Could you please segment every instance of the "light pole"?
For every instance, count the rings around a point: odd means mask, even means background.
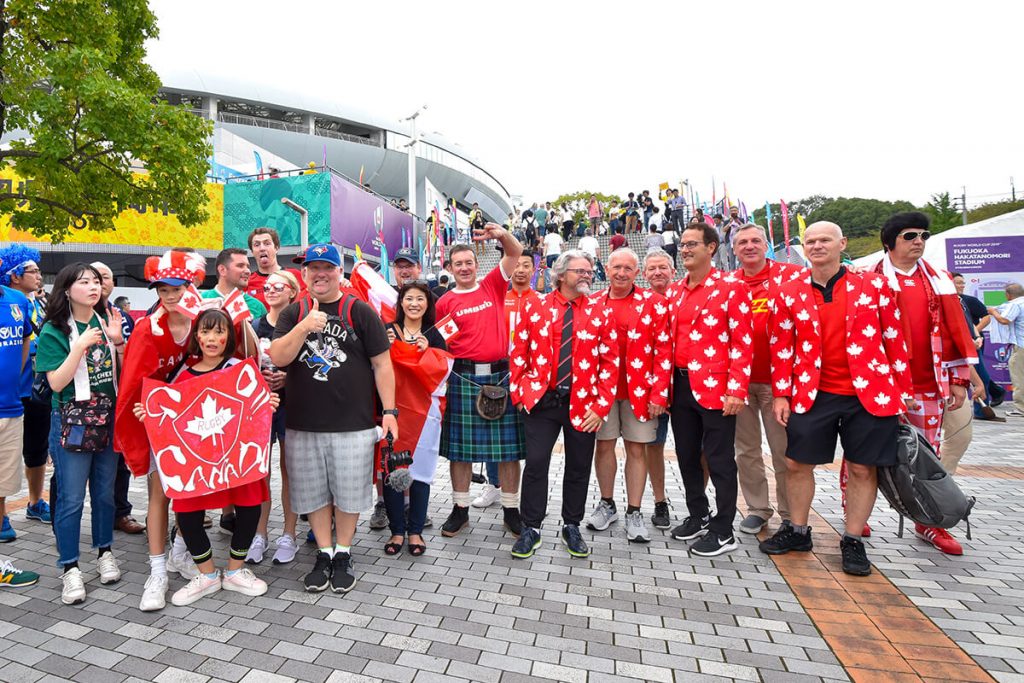
[[[417,198],[416,152],[415,147],[418,141],[417,139],[416,124],[418,116],[428,108],[426,104],[421,107],[413,114],[402,121],[409,121],[411,126],[411,134],[410,141],[407,146],[408,150],[408,182],[409,186],[408,197],[409,212],[415,217],[420,216]]]
[[[281,203],[298,213],[300,217],[300,239],[301,247],[303,251],[308,247],[308,211],[304,208],[288,198],[282,198]]]

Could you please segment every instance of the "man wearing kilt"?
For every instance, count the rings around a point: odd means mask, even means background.
[[[509,381],[509,334],[504,312],[504,301],[510,277],[524,248],[510,233],[493,222],[482,227],[474,229],[473,240],[479,242],[492,239],[500,240],[504,255],[498,266],[478,282],[476,257],[472,247],[463,244],[452,246],[449,257],[457,286],[439,299],[436,310],[438,321],[450,316],[460,332],[447,343],[456,360],[447,387],[448,404],[443,419],[440,453],[449,460],[454,502],[452,511],[442,527],[442,536],[453,537],[468,525],[472,464],[476,462],[494,462],[499,464],[499,477],[502,484],[501,500],[505,527],[517,537],[522,528],[518,498],[521,459],[524,453],[524,433],[521,419],[508,397]]]

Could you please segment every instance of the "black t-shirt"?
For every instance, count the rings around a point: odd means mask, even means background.
[[[442,350],[447,350],[446,342],[439,332],[435,328],[431,327],[423,334],[427,340],[429,348],[436,348]],[[397,338],[402,338],[400,329],[396,323],[389,323],[386,327],[392,329]]]
[[[983,317],[989,315],[987,308],[978,298],[968,295],[961,295],[961,299],[968,313],[973,324],[977,325]]]
[[[369,305],[361,301],[352,303],[351,316],[355,339],[347,332],[339,314],[339,308],[345,297],[333,303],[320,305],[319,310],[327,314],[327,325],[322,333],[308,335],[295,359],[286,369],[286,428],[314,432],[343,432],[364,430],[375,426],[375,406],[376,386],[370,359],[389,350],[390,346],[383,323]],[[284,309],[280,315],[274,333],[275,339],[285,336],[298,322],[299,304],[295,303]]]

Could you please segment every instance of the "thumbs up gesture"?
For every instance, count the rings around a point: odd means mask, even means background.
[[[327,320],[327,314],[319,310],[319,301],[314,298],[312,302],[310,311],[303,322],[306,327],[307,333],[317,333],[322,332],[325,328]]]

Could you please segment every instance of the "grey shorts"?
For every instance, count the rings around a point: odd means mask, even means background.
[[[642,423],[636,418],[629,400],[623,399],[614,402],[607,418],[597,433],[597,440],[614,440],[620,437],[629,441],[646,444],[655,441],[657,426],[657,420],[648,420]]]
[[[285,455],[292,509],[296,514],[309,514],[333,503],[341,512],[362,513],[372,507],[374,499],[372,493],[374,449],[377,439],[377,428],[351,432],[312,432],[286,429],[288,446]]]

